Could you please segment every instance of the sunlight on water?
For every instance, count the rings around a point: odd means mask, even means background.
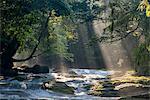
[[[106,79],[107,79],[107,76],[112,74],[115,72],[111,71],[94,70],[86,69],[68,69],[68,72],[69,74],[65,74],[57,72],[53,72],[46,74],[30,74],[30,77],[35,78],[32,80],[27,80],[22,82],[18,82],[20,81],[10,79],[1,81],[3,84],[7,84],[7,81],[8,83],[13,85],[3,88],[2,86],[1,89],[0,94],[1,98],[6,99],[44,99],[49,100],[53,99],[57,100],[64,99],[68,100],[72,99],[77,100],[86,100],[84,99],[93,100],[116,100],[120,97],[98,97],[90,95],[87,95],[87,91],[88,92],[84,87],[91,84],[95,84],[99,81],[97,79],[101,80]],[[59,93],[49,90],[44,90],[40,88],[41,84],[41,82],[50,82],[50,83],[46,85],[53,84],[57,81],[58,82],[64,82],[67,86],[72,87],[74,87],[74,94],[71,95],[63,93]],[[21,74],[27,76],[29,77],[29,75],[25,74]],[[70,74],[71,72],[73,74]],[[19,88],[16,88],[17,87]]]

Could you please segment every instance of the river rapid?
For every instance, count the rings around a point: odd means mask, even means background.
[[[69,69],[69,72],[67,73],[61,73],[53,71],[47,74],[41,74],[23,73],[18,73],[20,74],[16,77],[3,79],[0,80],[0,98],[3,99],[7,99],[11,100],[22,99],[29,100],[33,99],[58,100],[100,100],[117,100],[121,97],[104,97],[88,95],[89,90],[83,87],[90,85],[95,84],[99,81],[108,80],[108,76],[114,73],[113,71],[94,70],[90,69]],[[73,94],[69,94],[58,92],[60,91],[56,92],[48,89],[43,89],[42,86],[44,82],[48,82],[47,81],[63,82],[64,83],[69,87],[73,87],[74,88],[74,92]]]

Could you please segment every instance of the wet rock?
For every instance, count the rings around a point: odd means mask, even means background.
[[[29,67],[28,65],[23,65],[21,66],[13,67],[14,70],[16,70],[20,72],[26,69],[26,68],[30,68]]]
[[[58,92],[68,94],[74,94],[74,88],[72,87],[67,86],[64,82],[60,82],[50,81],[52,82],[47,82],[43,84],[43,88],[46,89],[56,92]]]
[[[142,93],[137,95],[131,96],[127,96],[120,99],[121,100],[149,100],[150,96],[150,93]]]
[[[70,78],[68,77],[72,78],[81,77],[79,78],[84,78],[84,76],[83,75],[79,75],[75,72],[71,70],[64,76],[66,77]]]
[[[103,89],[105,88],[97,90],[89,91],[89,93],[87,94],[91,95],[105,97],[118,97],[118,91],[117,90],[109,89]]]
[[[41,88],[41,84],[40,83],[28,82],[25,86],[26,89],[30,89],[34,90],[39,89]]]
[[[3,80],[4,78],[4,76],[0,76],[0,80]]]
[[[11,77],[19,75],[18,74],[18,72],[16,70],[12,69],[8,70],[3,71],[3,73],[0,73],[0,75],[7,77]]]
[[[81,80],[71,80],[66,82],[71,83],[69,82],[73,83],[83,83],[85,81]]]
[[[77,75],[77,73],[73,72],[75,71],[69,70],[68,74],[75,75]]]
[[[23,91],[19,90],[11,90],[13,91],[9,90],[2,90],[1,89],[0,94],[3,94],[5,97],[6,98],[2,100],[17,100],[15,99],[19,100],[21,100],[16,98],[24,97],[23,98],[30,96],[29,95],[29,94]],[[22,100],[26,100],[27,99],[20,99]],[[9,99],[6,97],[9,96]]]
[[[102,95],[100,96],[105,97],[114,97],[118,96],[118,91],[117,90],[109,89],[103,89],[105,90],[101,90]]]
[[[83,86],[87,86],[86,85],[83,80],[72,80],[65,82],[69,87],[74,87],[76,89],[82,88]]]
[[[0,89],[9,87],[10,85],[10,83],[6,82],[0,82]]]
[[[27,68],[21,72],[32,73],[36,74],[45,73],[49,73],[49,67],[47,66],[34,65],[32,68]]]
[[[97,96],[101,96],[102,95],[101,91],[91,91],[87,94],[90,95]]]
[[[105,97],[118,97],[118,90],[115,89],[115,86],[110,82],[112,81],[107,81],[109,80],[103,82],[99,82],[98,84],[93,85],[90,89],[89,94],[91,95]]]
[[[66,78],[85,78],[85,76],[76,74],[68,74],[64,75]]]
[[[22,81],[27,80],[27,76],[23,75],[19,75],[21,76],[17,76],[12,79],[13,80]]]
[[[37,83],[41,83],[50,81],[54,81],[54,77],[49,75],[41,76],[43,75],[39,76],[31,76],[33,77],[32,82]]]
[[[101,90],[103,89],[103,88],[102,84],[96,84],[87,88],[91,88],[90,89],[88,94],[90,95],[99,96],[103,95],[102,94]]]
[[[141,98],[142,100],[142,98],[147,100],[150,99],[150,93],[142,93],[144,94],[135,95],[137,96],[132,96],[132,98]]]
[[[145,87],[133,85],[129,85],[131,86],[126,86],[125,88],[125,86],[119,89],[118,92],[119,90],[119,95],[122,96],[131,96],[129,97],[134,96],[140,96],[142,94],[148,94],[149,92],[149,87]]]
[[[89,90],[91,90],[89,89],[93,86],[91,84],[87,84],[89,85],[84,86],[84,89]]]
[[[15,80],[12,80],[10,83],[11,88],[10,86],[10,88],[21,89],[21,85],[19,81]]]
[[[103,87],[106,88],[115,88],[115,86],[111,83],[106,83],[108,82],[105,83],[104,81]]]

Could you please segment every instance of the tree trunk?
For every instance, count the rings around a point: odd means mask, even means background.
[[[43,38],[43,33],[47,33],[44,31],[47,31],[48,24],[49,18],[51,16],[48,16],[46,20],[46,23],[42,26],[42,30],[40,34],[38,39],[38,43],[35,46],[32,52],[29,57],[25,58],[26,59],[22,59],[16,60],[18,59],[13,59],[13,57],[16,53],[20,45],[16,38],[8,37],[10,36],[5,35],[5,33],[2,34],[2,39],[6,39],[3,41],[1,40],[0,58],[1,58],[0,70],[0,74],[3,75],[8,76],[12,76],[16,75],[16,71],[15,73],[12,69],[13,65],[13,62],[21,62],[26,61],[34,57],[34,53],[35,53],[41,41],[42,36]]]
[[[18,48],[19,48],[19,44],[18,44],[17,40],[13,39],[14,40],[11,40],[6,43],[7,42],[3,43],[2,42],[1,49],[2,51],[3,49],[1,56],[1,63],[0,70],[0,74],[6,76],[13,76],[17,74],[16,72],[12,70],[13,64],[12,58],[15,54]]]

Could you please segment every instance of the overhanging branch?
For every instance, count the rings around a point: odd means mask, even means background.
[[[109,43],[112,42],[110,43],[114,42],[119,41],[125,38],[131,34],[132,33],[136,31],[139,27],[139,22],[137,26],[137,27],[131,31],[130,32],[126,32],[126,34],[122,37],[109,41],[107,42]]]
[[[29,56],[30,57],[28,57],[24,59],[14,59],[13,57],[12,61],[15,62],[21,62],[26,61],[34,57],[35,57],[34,54],[36,51],[41,41],[41,39],[43,35],[43,29],[45,31],[48,25],[49,17],[51,16],[48,16],[48,17],[45,24],[44,25],[40,34],[38,38],[38,42],[33,49],[33,50]]]

